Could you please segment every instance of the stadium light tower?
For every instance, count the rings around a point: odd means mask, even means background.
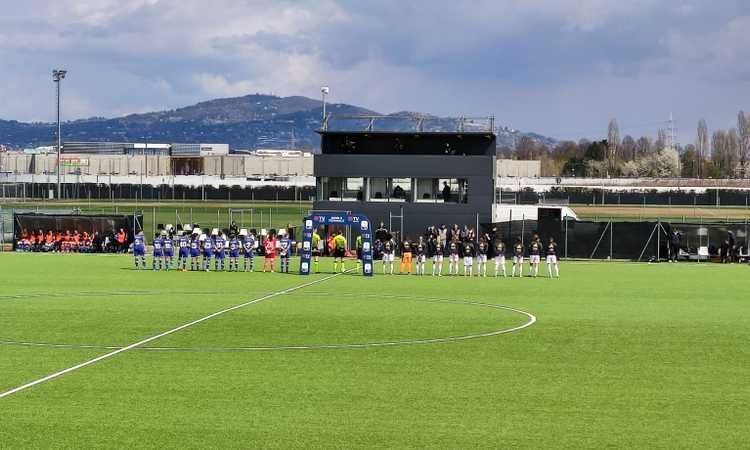
[[[62,198],[61,193],[61,132],[60,109],[60,87],[61,81],[66,77],[67,70],[57,70],[53,70],[53,81],[56,85],[56,96],[57,118],[57,196],[58,200]]]
[[[326,97],[330,92],[330,88],[327,86],[322,86],[321,88],[322,100],[322,128],[325,127],[326,117]]]

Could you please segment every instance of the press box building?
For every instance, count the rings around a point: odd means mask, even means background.
[[[317,196],[313,209],[319,211],[332,210],[349,211],[367,215],[374,224],[385,223],[392,231],[404,233],[399,238],[407,237],[413,239],[422,234],[429,225],[467,224],[473,226],[492,223],[495,199],[496,161],[496,135],[490,131],[453,132],[328,131],[324,129],[321,133],[321,153],[314,156],[314,173],[317,185]]]

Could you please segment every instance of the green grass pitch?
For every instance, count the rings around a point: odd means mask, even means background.
[[[561,279],[494,279],[400,276],[339,276],[226,313],[134,349],[0,399],[0,448],[444,448],[739,448],[747,445],[750,405],[750,286],[747,266],[561,262]],[[0,393],[133,343],[232,306],[330,276],[229,273],[135,272],[129,256],[85,255],[25,255],[0,253]],[[529,321],[527,315],[491,306],[500,304],[533,314],[538,320],[533,325],[511,333],[440,343],[345,348],[341,345],[456,338],[518,327]]]

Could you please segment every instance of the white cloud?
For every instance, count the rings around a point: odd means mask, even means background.
[[[447,114],[496,114],[515,127],[551,133],[604,128],[609,117],[621,116],[621,125],[645,115],[660,117],[679,107],[720,123],[750,100],[745,94],[750,73],[750,13],[745,3],[734,0],[627,0],[480,0],[469,3],[441,0],[418,2],[383,0],[378,2],[263,0],[33,0],[5,4],[0,21],[0,118],[51,120],[53,87],[48,75],[54,66],[71,70],[65,85],[64,115],[71,118],[171,108],[214,97],[260,92],[317,97],[321,82],[332,85],[332,100],[353,103],[384,112],[407,109]]]

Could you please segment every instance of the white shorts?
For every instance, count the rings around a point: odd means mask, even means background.
[[[432,258],[434,262],[442,262],[444,258],[444,255],[442,254],[436,254],[435,256],[434,254]]]
[[[505,256],[497,256],[493,258],[496,265],[505,265],[506,261],[506,260]]]
[[[472,266],[473,264],[473,257],[469,256],[465,256],[463,259],[464,265],[467,266]]]
[[[524,257],[522,256],[513,256],[513,264],[523,264],[524,260]]]
[[[540,263],[540,255],[531,255],[530,254],[529,259],[530,264],[536,264]]]
[[[459,258],[459,255],[457,254],[450,254],[449,257],[449,261],[454,262],[458,262]]]
[[[382,259],[383,262],[393,262],[395,259],[395,254],[391,253],[391,254],[384,253]]]
[[[477,259],[478,263],[486,263],[487,261],[487,255],[485,254],[481,254],[477,256]]]
[[[547,264],[557,264],[557,256],[555,255],[548,255],[546,258]]]
[[[424,263],[426,259],[426,256],[424,255],[417,255],[416,260],[417,263]]]

